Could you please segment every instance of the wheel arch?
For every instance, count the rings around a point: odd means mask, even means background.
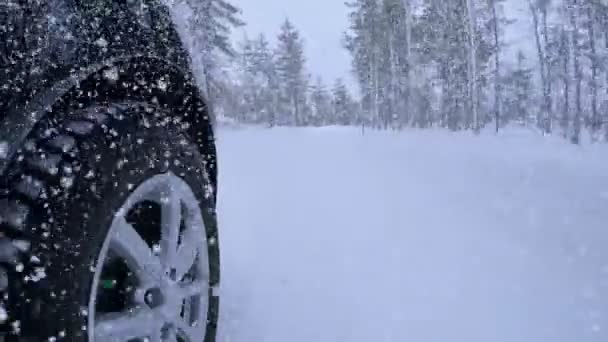
[[[81,69],[39,93],[22,107],[13,109],[0,124],[0,151],[0,174],[4,173],[9,164],[32,130],[40,120],[50,117],[56,119],[55,115],[67,115],[69,109],[81,107],[100,102],[137,101],[152,103],[168,110],[171,116],[185,124],[190,138],[198,147],[205,159],[207,171],[216,195],[217,191],[217,158],[213,125],[212,109],[191,73],[162,59],[151,56],[130,56],[115,59]]]

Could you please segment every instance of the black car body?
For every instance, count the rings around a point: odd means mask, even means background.
[[[181,42],[167,6],[156,0],[0,0],[0,174],[2,174],[32,129],[41,119],[63,111],[54,110],[61,106],[83,106],[93,102],[118,101],[122,99],[151,101],[169,109],[173,116],[188,125],[192,140],[198,144],[208,161],[209,174],[214,184],[216,178],[214,141],[209,107],[190,70],[189,58]]]
[[[61,337],[69,341],[109,341],[108,334],[98,338],[94,312],[127,312],[139,303],[136,294],[122,296],[140,285],[150,311],[162,305],[173,311],[180,309],[160,301],[148,301],[148,285],[162,297],[165,290],[193,279],[203,284],[195,295],[183,300],[182,307],[198,308],[166,316],[173,320],[199,326],[195,340],[215,341],[219,296],[212,290],[219,285],[219,252],[215,206],[217,175],[215,145],[210,107],[192,72],[190,58],[181,41],[168,6],[159,0],[0,0],[0,341],[44,341]],[[180,255],[192,265],[178,276],[177,268],[147,276],[157,283],[144,285],[142,273],[151,269],[145,261],[132,267],[140,272],[113,267],[117,254],[129,252],[127,247],[116,253],[107,252],[122,235],[115,233],[117,216],[126,221],[138,220],[129,228],[144,246],[142,254],[156,260],[151,249],[164,240],[174,251],[185,249],[180,239],[168,240],[190,229],[192,247]],[[120,336],[131,342],[168,329],[176,333],[173,323],[151,324],[158,330],[136,337]],[[133,278],[118,291],[101,286],[110,271],[112,284],[119,284],[119,279]],[[176,183],[188,189],[190,207],[185,208],[183,198],[172,194]],[[134,184],[156,184],[144,188],[148,197],[131,197]],[[100,302],[121,303],[119,309],[97,305],[99,298],[113,298]],[[35,275],[39,270],[45,270],[42,279]],[[173,221],[162,218],[168,215],[170,207]],[[120,210],[128,204],[129,211]]]

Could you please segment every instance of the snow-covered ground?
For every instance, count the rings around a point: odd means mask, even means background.
[[[567,342],[608,341],[608,146],[575,147],[557,138],[546,138],[515,130],[497,137],[488,134],[480,137],[438,131],[374,132],[343,128],[303,129],[276,129],[250,128],[219,130],[221,190],[219,206],[222,240],[223,273],[220,342]]]

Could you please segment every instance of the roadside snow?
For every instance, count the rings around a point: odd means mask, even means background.
[[[305,129],[276,129],[250,128],[242,130],[226,129],[219,132],[221,181],[219,206],[223,262],[222,305],[219,342],[405,342],[565,342],[608,341],[608,146],[574,147],[557,138],[545,138],[515,129],[496,137],[488,134],[480,137],[437,131],[377,132],[343,128]]]

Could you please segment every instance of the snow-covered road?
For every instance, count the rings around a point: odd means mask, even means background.
[[[220,342],[567,342],[608,341],[608,146],[576,147],[556,139],[538,137],[517,130],[499,137],[449,133],[444,131],[368,132],[363,137],[358,129],[221,129],[219,135],[221,188],[219,205],[223,264]]]

